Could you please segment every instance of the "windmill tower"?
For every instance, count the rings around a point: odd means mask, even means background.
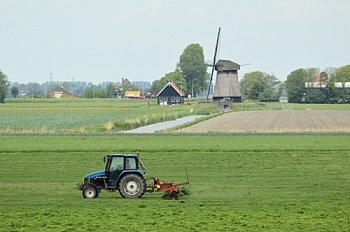
[[[238,70],[240,70],[240,65],[236,63],[229,60],[224,60],[220,59],[216,62],[217,55],[218,45],[220,34],[220,29],[219,27],[217,38],[214,55],[213,64],[209,65],[212,69],[209,86],[207,97],[208,100],[210,89],[210,85],[211,87],[214,72],[214,68],[217,72],[216,79],[213,96],[213,101],[224,101],[237,102],[241,102],[240,85],[238,79]]]

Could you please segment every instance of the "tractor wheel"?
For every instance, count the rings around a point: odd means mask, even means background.
[[[82,194],[84,198],[89,198],[89,199],[98,197],[99,192],[98,191],[96,187],[91,185],[88,185],[83,188]]]
[[[119,191],[120,195],[124,198],[138,198],[142,197],[146,190],[146,183],[145,179],[141,176],[136,174],[128,174],[124,176],[120,179],[119,186]]]

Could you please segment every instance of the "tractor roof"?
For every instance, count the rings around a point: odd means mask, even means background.
[[[138,157],[138,155],[136,154],[111,154],[108,156],[115,157]]]

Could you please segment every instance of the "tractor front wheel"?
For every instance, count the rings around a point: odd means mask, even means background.
[[[98,193],[99,193],[97,188],[95,186],[89,185],[87,187],[86,185],[83,189],[82,194],[84,198],[94,198],[98,197]]]
[[[146,190],[146,183],[145,179],[141,176],[136,174],[128,174],[124,176],[120,179],[119,186],[119,191],[120,195],[124,198],[141,198],[145,192]]]

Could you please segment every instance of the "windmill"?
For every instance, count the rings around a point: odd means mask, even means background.
[[[213,60],[213,64],[206,65],[212,67],[209,85],[207,97],[207,101],[209,96],[211,84],[213,79],[214,69],[217,71],[216,80],[213,95],[213,101],[222,101],[241,102],[241,98],[240,87],[238,79],[238,70],[240,70],[240,65],[236,63],[229,60],[224,60],[220,59],[216,63],[217,56],[218,46],[221,28],[219,27]]]

